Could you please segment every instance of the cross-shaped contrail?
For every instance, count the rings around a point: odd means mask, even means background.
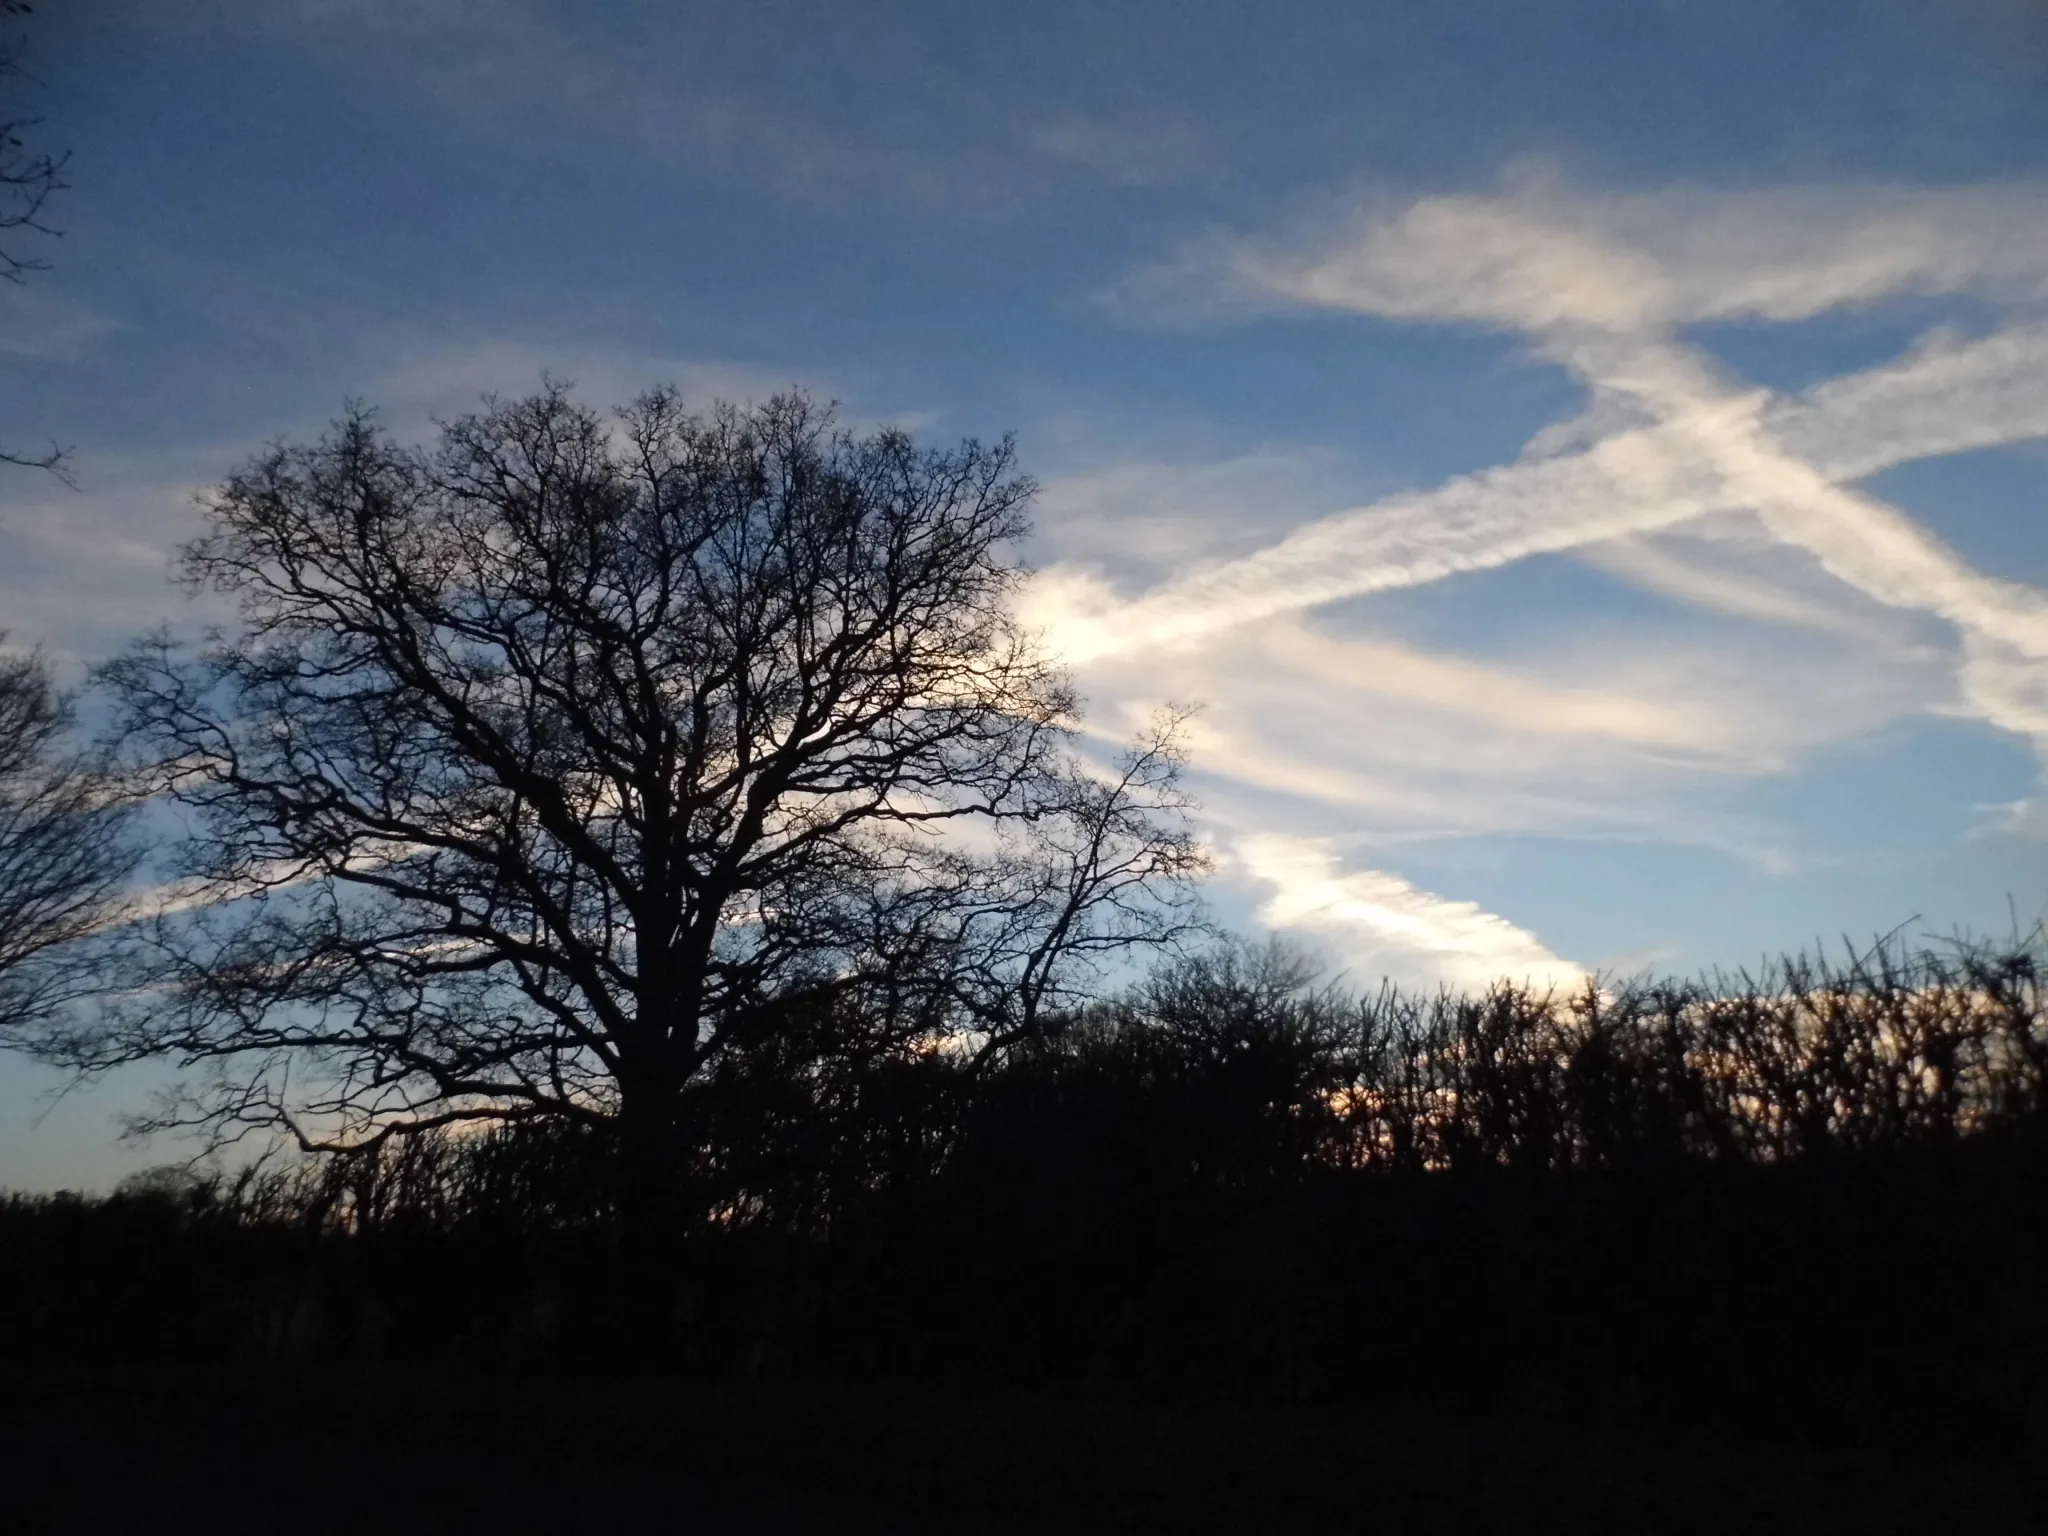
[[[2048,764],[2048,598],[2032,587],[1980,573],[1935,535],[1857,483],[1894,464],[2048,435],[2048,326],[2027,320],[1973,341],[1938,333],[1896,361],[1785,397],[1742,380],[1680,333],[1684,322],[1713,318],[1797,319],[1892,292],[1958,292],[1986,280],[2037,292],[2048,278],[2048,227],[2012,230],[1996,195],[1892,194],[1839,220],[1835,238],[1801,226],[1800,206],[1784,198],[1725,199],[1689,224],[1679,203],[1552,207],[1541,198],[1426,199],[1303,258],[1257,253],[1236,262],[1236,278],[1304,306],[1469,323],[1517,332],[1588,386],[1594,405],[1582,420],[1549,429],[1516,461],[1311,521],[1248,556],[1194,567],[1127,601],[1088,571],[1055,567],[1038,580],[1028,611],[1074,662],[1123,661],[1205,645],[1240,627],[1351,598],[1679,527],[1713,515],[1747,511],[1772,535],[1871,600],[1945,619],[1960,635],[1959,701],[1967,712],[2027,740]],[[1573,970],[1512,924],[1373,870],[1345,876],[1325,843],[1254,834],[1236,845],[1243,869],[1278,890],[1263,914],[1276,925],[1336,928],[1351,921],[1412,942],[1435,922],[1446,950],[1556,975]],[[1743,223],[1766,225],[1745,260]]]
[[[1074,661],[1186,641],[1282,613],[1673,527],[1716,512],[1750,510],[1777,536],[1812,553],[1832,574],[1882,603],[1925,610],[1956,624],[1966,642],[1965,696],[1985,720],[2028,737],[2048,757],[2048,700],[2040,695],[2048,664],[2048,599],[2031,587],[1983,575],[1901,511],[1850,484],[1895,463],[2048,434],[2048,328],[2033,326],[1836,380],[1785,401],[1732,383],[1703,354],[1673,338],[1551,335],[1541,343],[1599,394],[1624,397],[1652,419],[1569,454],[1540,455],[1318,519],[1249,556],[1186,573],[1127,603],[1086,577],[1054,569],[1036,594],[1034,614]]]

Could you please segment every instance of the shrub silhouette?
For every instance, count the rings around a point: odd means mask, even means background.
[[[239,1175],[138,1180],[103,1200],[15,1197],[0,1207],[0,1283],[12,1357],[430,1358],[518,1371],[664,1366],[717,1374],[923,1377],[983,1384],[1445,1405],[1596,1404],[1784,1437],[2019,1445],[2037,1408],[2048,1333],[2033,1285],[2048,1254],[2040,1217],[2048,1015],[2036,944],[1878,948],[1836,963],[1808,955],[1750,975],[1618,984],[1562,998],[1503,984],[1479,994],[1340,991],[1284,950],[1231,946],[1180,961],[992,1058],[886,1041],[799,994],[704,1087],[697,1137],[672,1175],[695,1219],[656,1328],[626,1360],[601,1322],[618,1303],[615,1146],[596,1128],[525,1126],[415,1138],[357,1155]]]

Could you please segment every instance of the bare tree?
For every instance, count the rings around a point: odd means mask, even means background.
[[[908,1028],[987,1040],[1034,1028],[1074,967],[1111,946],[1162,942],[1183,930],[1200,854],[1181,825],[1171,738],[1149,740],[1107,781],[1078,766],[1069,682],[1010,616],[1031,482],[1016,473],[1011,443],[927,452],[891,429],[855,438],[801,395],[695,417],[661,391],[605,422],[553,386],[446,426],[432,451],[394,446],[359,409],[314,447],[276,447],[210,498],[211,532],[183,553],[185,579],[237,599],[241,621],[190,657],[158,637],[109,669],[134,761],[188,817],[180,905],[155,925],[163,968],[146,1000],[96,1026],[52,1033],[44,1053],[87,1072],[158,1054],[206,1069],[161,1122],[288,1126],[310,1147],[358,1146],[459,1121],[563,1118],[617,1130],[632,1201],[657,1199],[684,1135],[682,1105],[742,1029],[793,990],[851,992]]]
[[[982,887],[972,898],[951,903],[958,925],[955,948],[962,962],[961,996],[981,1024],[977,1064],[1016,1046],[1040,1040],[1057,1021],[1072,1014],[1102,966],[1138,948],[1172,944],[1201,931],[1188,881],[1206,868],[1206,856],[1185,829],[1184,815],[1192,807],[1179,782],[1184,764],[1179,737],[1188,712],[1168,709],[1106,774],[1069,767],[1053,798],[1061,814],[1031,823],[1027,839],[1013,840],[1000,857],[981,866]]]
[[[39,125],[42,119],[17,115],[11,104],[15,82],[27,78],[21,64],[24,43],[19,37],[0,38],[0,89],[5,89],[11,101],[0,109],[0,278],[19,283],[29,271],[43,270],[47,264],[22,252],[15,239],[22,232],[50,235],[56,233],[42,219],[49,199],[67,186],[62,177],[69,156],[31,148],[24,134]],[[0,0],[0,21],[27,15],[34,9],[23,0]]]
[[[16,83],[26,78],[21,63],[23,44],[19,37],[0,36],[0,279],[20,284],[29,272],[45,269],[47,263],[24,252],[18,241],[23,234],[55,235],[43,218],[49,199],[67,186],[62,176],[69,156],[31,147],[25,135],[41,123],[39,118],[18,115],[14,103]],[[45,453],[33,454],[0,447],[0,463],[51,470],[63,476],[66,451],[53,444]],[[0,25],[33,12],[26,0],[0,0]]]
[[[133,810],[115,793],[101,761],[72,745],[72,701],[57,689],[45,659],[33,653],[0,657],[0,1046],[36,1039],[71,1007],[106,984],[105,955],[95,940],[107,933],[136,857],[124,834]]]

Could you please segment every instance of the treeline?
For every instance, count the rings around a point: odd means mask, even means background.
[[[1839,962],[1807,957],[1735,979],[1624,984],[1559,999],[1505,983],[1476,996],[1325,988],[1286,951],[1233,948],[1167,966],[1125,995],[1062,1020],[998,1057],[862,1038],[828,1003],[795,995],[717,1075],[691,1086],[694,1141],[673,1182],[693,1220],[653,1313],[622,1265],[614,1147],[601,1131],[562,1125],[393,1140],[374,1153],[224,1175],[156,1174],[102,1201],[14,1198],[0,1212],[6,1350],[18,1358],[422,1359],[506,1369],[945,1379],[1067,1389],[1484,1407],[1595,1405],[1778,1435],[2013,1445],[2040,1431],[2048,1316],[2038,1297],[2048,1150],[2048,1009],[2039,946],[1889,946]]]

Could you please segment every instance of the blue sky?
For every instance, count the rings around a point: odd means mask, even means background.
[[[1468,4],[540,5],[527,0],[81,0],[34,17],[35,107],[74,157],[44,275],[0,294],[0,434],[76,445],[77,491],[20,473],[0,481],[0,623],[78,662],[185,608],[163,577],[164,553],[197,526],[191,495],[277,435],[311,436],[355,395],[405,434],[552,370],[604,405],[666,380],[705,400],[799,384],[938,438],[1013,431],[1043,487],[1029,613],[1071,659],[1105,741],[1166,699],[1204,702],[1192,747],[1224,919],[1293,933],[1357,977],[1429,982],[1751,962],[1774,948],[1918,924],[1999,932],[2048,905],[2048,14],[2026,0]],[[110,1117],[140,1080],[44,1108],[45,1077],[0,1064],[0,1184],[93,1181],[164,1150],[105,1150]]]

